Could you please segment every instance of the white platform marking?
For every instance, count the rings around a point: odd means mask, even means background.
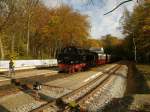
[[[93,79],[99,75],[100,75],[104,74],[101,72],[99,72],[95,74],[88,78],[83,81],[84,82],[86,82],[92,79]]]

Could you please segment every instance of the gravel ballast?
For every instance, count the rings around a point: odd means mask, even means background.
[[[7,110],[11,112],[28,112],[40,106],[46,102],[44,102],[38,101],[34,99],[34,98],[27,94],[23,92],[19,92],[16,94],[14,94],[3,97],[0,99],[0,103],[1,107],[0,108],[0,112],[5,112]]]
[[[98,89],[100,90],[88,101],[84,103],[86,104],[82,106],[87,109],[86,110],[86,111],[93,112],[103,112],[103,108],[114,98],[119,98],[123,97],[125,92],[127,79],[127,74],[128,70],[127,66],[124,65],[120,67],[118,71],[114,74],[113,75],[113,79],[109,81],[110,82],[106,84],[102,87]]]

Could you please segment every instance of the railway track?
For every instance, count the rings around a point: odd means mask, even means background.
[[[87,108],[86,104],[91,104],[91,102],[95,100],[94,97],[99,96],[97,95],[101,93],[101,88],[103,88],[106,84],[110,84],[113,79],[112,74],[114,74],[120,67],[120,65],[113,67],[110,71],[109,73],[108,71],[108,75],[99,82],[99,78],[100,79],[106,75],[105,72],[102,76],[101,74],[101,77],[96,78],[96,83],[95,81],[96,85],[92,88],[91,89],[91,90],[87,92],[86,91],[86,95],[85,93],[82,97],[80,97],[75,100],[77,103],[78,105],[79,103],[80,108],[85,111],[88,110],[85,108]],[[64,110],[64,112],[69,112],[70,110],[69,106],[68,108],[67,106]]]
[[[60,111],[69,112],[70,110],[70,106],[69,108],[68,103],[74,101],[78,104],[79,104],[81,108],[86,109],[86,105],[84,104],[88,104],[87,103],[92,101],[93,97],[94,96],[96,97],[100,92],[100,88],[101,88],[105,85],[106,85],[112,81],[114,77],[113,77],[112,73],[113,74],[122,66],[120,65],[116,65],[112,67],[108,70],[107,70],[100,75],[96,77],[96,78],[89,82],[85,85],[84,85],[77,89],[72,91],[73,92],[69,92],[69,93],[64,95],[57,99],[42,106],[38,108],[31,111],[32,112],[39,112],[45,110],[56,111]]]

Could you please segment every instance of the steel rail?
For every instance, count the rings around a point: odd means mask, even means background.
[[[84,105],[82,104],[84,101],[88,101],[86,100],[91,98],[88,98],[94,96],[92,95],[96,93],[98,89],[102,87],[109,82],[112,78],[111,77],[121,66],[122,65],[117,65],[119,66],[115,66],[113,69],[115,70],[110,69],[113,71],[110,73],[108,73],[110,74],[97,85],[93,88],[92,89],[92,90],[87,92],[86,94],[81,97],[80,96],[77,100],[76,98],[76,101],[78,105],[79,103],[80,107],[83,107],[80,105]],[[70,108],[68,107],[70,106],[66,106],[64,110],[62,111],[64,112],[68,112]]]
[[[70,102],[69,101],[73,101],[68,98],[70,98],[74,95],[75,95],[82,92],[83,96],[82,94],[81,96],[78,95],[75,100],[76,101],[78,101],[86,96],[92,92],[90,91],[93,91],[95,89],[104,82],[105,82],[105,81],[110,75],[111,74],[115,73],[113,72],[116,71],[116,66],[118,69],[118,66],[121,67],[119,66],[121,65],[116,65],[112,67],[108,70],[104,72],[102,72],[104,73],[100,75],[91,81],[77,89],[73,90],[73,91],[66,94],[60,97],[59,99],[63,99],[61,100],[66,103],[66,104]],[[47,108],[54,107],[53,105],[57,105],[55,104],[57,100],[57,99],[51,102],[49,102],[29,112],[39,112]],[[94,85],[95,83],[96,85],[91,88],[90,87],[87,93],[86,91],[83,95],[83,91],[84,90],[92,85]],[[96,83],[98,81],[107,74],[108,76],[106,77],[101,81],[97,84]],[[68,99],[70,100],[67,101],[67,99]],[[66,105],[65,110],[67,107]]]

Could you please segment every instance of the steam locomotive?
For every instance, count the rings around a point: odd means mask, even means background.
[[[86,49],[78,48],[74,46],[71,46],[63,48],[59,54],[58,54],[57,58],[59,70],[59,72],[65,72],[72,73],[80,71],[84,71],[89,68],[92,67],[103,64],[109,63],[110,61],[111,56],[107,54],[104,53],[102,49]]]

